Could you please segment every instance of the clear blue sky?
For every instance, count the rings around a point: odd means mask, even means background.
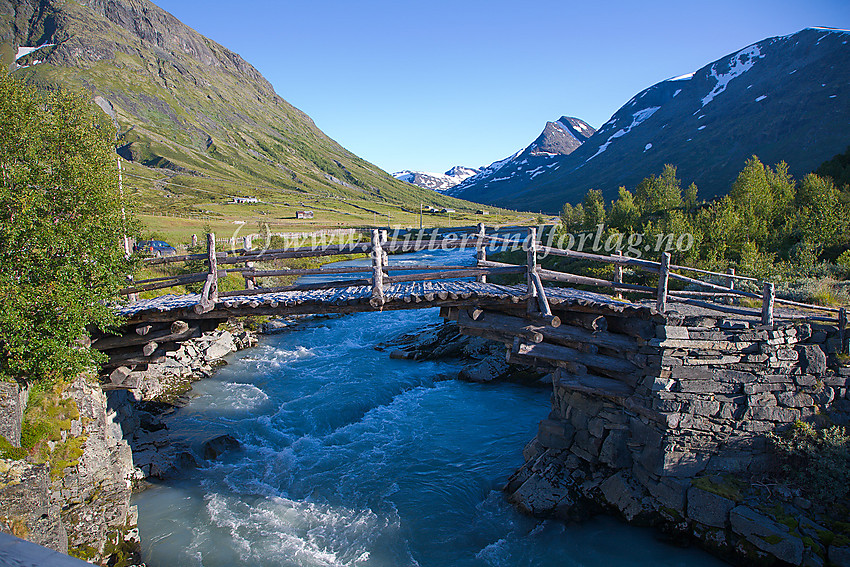
[[[407,169],[443,172],[454,165],[481,166],[507,156],[531,142],[542,130],[545,122],[568,114],[598,127],[637,92],[661,80],[695,70],[718,58],[767,37],[788,34],[812,25],[850,29],[849,0],[728,0],[580,1],[507,2],[500,0],[308,0],[294,1],[252,0],[153,0],[188,25],[239,54],[263,73],[282,97],[311,116],[322,130],[354,153],[390,172]]]

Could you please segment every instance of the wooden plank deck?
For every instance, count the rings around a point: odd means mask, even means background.
[[[119,306],[118,313],[133,322],[144,321],[165,321],[178,319],[221,318],[240,316],[363,312],[377,310],[368,303],[372,297],[372,286],[351,286],[331,289],[302,291],[291,291],[221,298],[210,312],[200,314],[194,313],[194,307],[200,303],[200,294],[168,295]],[[465,281],[434,281],[406,282],[389,285],[384,290],[385,303],[382,310],[417,309],[444,306],[470,306],[474,305],[509,306],[523,303],[529,298],[526,285],[509,286],[496,284]],[[553,288],[545,288],[550,305],[568,307],[579,310],[596,309],[617,313],[650,315],[651,307],[618,300],[606,295],[568,288]]]

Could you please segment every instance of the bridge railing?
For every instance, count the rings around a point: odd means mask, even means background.
[[[202,309],[211,309],[218,297],[238,296],[288,291],[325,289],[362,285],[372,286],[372,304],[378,308],[384,303],[383,286],[403,282],[474,277],[484,284],[490,275],[525,274],[530,309],[551,316],[543,282],[548,281],[613,289],[618,295],[624,292],[655,294],[657,311],[665,312],[669,301],[690,302],[696,300],[741,297],[762,301],[762,324],[773,324],[775,304],[781,304],[829,313],[831,322],[837,315],[840,331],[846,323],[846,309],[802,303],[776,296],[774,283],[736,274],[732,268],[726,274],[672,263],[669,252],[663,252],[661,262],[626,256],[619,252],[609,256],[547,246],[539,241],[536,227],[514,228],[510,237],[479,224],[475,230],[465,226],[454,233],[431,232],[431,238],[409,238],[414,232],[407,232],[405,238],[388,240],[387,230],[371,229],[371,242],[363,242],[277,249],[251,250],[247,238],[245,248],[218,252],[214,234],[207,235],[207,253],[145,259],[144,264],[152,266],[191,261],[203,261],[207,269],[203,272],[159,277],[136,282],[119,293],[133,297],[137,293],[191,283],[204,283],[201,301]],[[476,248],[476,266],[447,266],[413,265],[389,267],[387,253],[453,248]],[[261,270],[255,268],[255,263],[272,260],[367,253],[371,258],[371,266],[328,267],[304,269]],[[538,255],[552,255],[613,265],[612,279],[608,280],[541,268]],[[285,276],[337,275],[362,274],[361,278],[260,288],[256,283],[258,278]],[[487,249],[522,246],[526,253],[526,264],[512,264],[487,260]],[[658,275],[657,287],[626,283],[622,279],[625,267]],[[218,279],[230,273],[238,273],[245,279],[245,289],[218,293]],[[668,289],[670,279],[707,289],[702,291]],[[761,294],[737,288],[737,282],[761,285]],[[726,286],[678,273],[689,272],[724,281]],[[417,273],[389,275],[389,271]]]
[[[385,303],[384,286],[404,282],[475,277],[482,281],[489,275],[526,274],[526,266],[501,266],[497,267],[477,266],[389,265],[387,252],[409,252],[428,249],[468,248],[478,246],[478,237],[433,234],[432,238],[426,239],[388,241],[387,230],[372,229],[370,242],[366,242],[272,249],[250,250],[246,244],[245,248],[226,251],[217,250],[218,241],[214,234],[207,234],[207,252],[143,259],[144,266],[159,266],[189,262],[203,262],[206,268],[204,272],[164,276],[137,281],[118,292],[134,301],[141,292],[165,289],[190,283],[204,283],[200,301],[195,310],[200,313],[212,310],[218,298],[293,291],[305,291],[355,286],[372,286],[371,304],[378,309]],[[368,254],[371,259],[371,266],[357,266],[292,269],[257,269],[255,263],[283,259],[347,255]],[[286,276],[332,275],[354,275],[363,274],[360,278],[267,287],[256,285],[259,278]],[[245,279],[245,289],[221,292],[218,280],[232,273],[238,273]],[[390,272],[416,272],[390,275]]]
[[[613,289],[620,298],[623,291],[656,295],[656,307],[659,312],[666,312],[669,301],[692,303],[699,300],[742,297],[760,301],[762,325],[772,325],[775,317],[775,308],[777,304],[824,312],[830,315],[824,317],[808,317],[814,320],[823,320],[833,322],[837,319],[842,348],[845,346],[846,308],[816,305],[777,297],[775,283],[737,274],[733,268],[723,273],[687,266],[671,264],[671,254],[663,251],[661,261],[655,261],[625,256],[620,250],[611,255],[596,254],[547,246],[536,240],[535,228],[531,228],[525,247],[528,252],[527,265],[531,279],[538,288],[537,280],[548,281]],[[558,256],[573,259],[609,264],[613,266],[612,280],[607,280],[541,268],[536,261],[537,254]],[[658,275],[658,283],[656,287],[626,283],[622,280],[624,267]],[[709,291],[687,290],[671,290],[668,283],[672,279],[694,286],[705,288]],[[485,249],[478,252],[478,266],[505,267],[511,264],[487,261]],[[746,282],[757,285],[762,289],[760,294],[736,288],[736,282]],[[480,239],[493,243],[508,243],[509,239],[484,234]],[[709,276],[726,284],[722,285],[680,273],[687,272]],[[546,296],[540,285],[540,295]]]

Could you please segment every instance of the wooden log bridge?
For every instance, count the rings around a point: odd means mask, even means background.
[[[546,247],[533,227],[518,235],[480,225],[466,229],[447,229],[424,240],[389,239],[386,230],[372,229],[370,241],[272,250],[217,250],[215,234],[207,234],[205,253],[145,259],[149,266],[164,266],[185,262],[202,262],[207,268],[202,272],[172,275],[135,282],[119,293],[132,298],[138,293],[194,283],[203,284],[199,293],[173,294],[116,305],[117,312],[127,320],[119,335],[96,336],[92,347],[109,354],[105,369],[138,366],[157,361],[180,343],[232,317],[365,312],[439,307],[443,316],[457,321],[464,333],[500,340],[508,346],[508,360],[551,366],[563,363],[580,374],[588,369],[604,377],[631,382],[636,363],[610,356],[612,352],[631,352],[638,342],[655,338],[654,326],[674,324],[681,313],[715,312],[768,328],[788,319],[831,320],[836,313],[842,351],[845,347],[845,309],[811,306],[776,297],[773,284],[765,281],[759,294],[735,287],[735,281],[759,284],[755,279],[729,272],[721,274],[672,264],[667,252],[659,263],[617,254],[610,256]],[[416,250],[475,248],[474,266],[389,265],[389,254]],[[355,254],[368,255],[371,265],[301,269],[259,269],[264,262],[281,259]],[[540,256],[551,255],[611,264],[611,280],[606,280],[540,268]],[[526,253],[526,264],[518,265],[490,261],[486,252],[520,246]],[[281,276],[328,276],[328,281],[263,286],[263,281]],[[735,296],[764,300],[761,309],[734,307],[707,300]],[[658,279],[656,287],[623,282],[624,269],[645,271]],[[245,289],[223,292],[219,280],[229,273],[238,273],[245,282]],[[512,275],[525,282],[509,286],[490,282],[490,278]],[[671,290],[671,280],[711,291]],[[714,283],[682,275],[680,271],[692,271],[725,283]],[[621,299],[623,292],[652,297],[652,301],[628,301]],[[612,296],[562,285],[609,289]],[[817,309],[830,315],[826,318],[801,309]],[[776,308],[786,303],[795,310]],[[560,287],[543,284],[551,281]]]

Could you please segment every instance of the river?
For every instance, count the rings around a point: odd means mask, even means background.
[[[710,566],[723,564],[699,550],[675,548],[659,541],[652,530],[633,528],[611,518],[598,518],[577,526],[522,516],[506,501],[499,488],[522,463],[521,451],[549,410],[549,390],[509,384],[472,384],[455,380],[459,363],[392,360],[374,345],[439,320],[437,309],[360,314],[307,320],[280,334],[263,338],[259,347],[232,354],[214,377],[195,383],[191,402],[165,419],[174,436],[191,441],[221,430],[240,440],[242,447],[176,480],[159,483],[136,496],[144,559],[148,567],[264,565],[273,566],[607,566],[611,565]],[[424,260],[452,264],[471,262],[469,253],[425,252],[392,258],[392,263]]]

